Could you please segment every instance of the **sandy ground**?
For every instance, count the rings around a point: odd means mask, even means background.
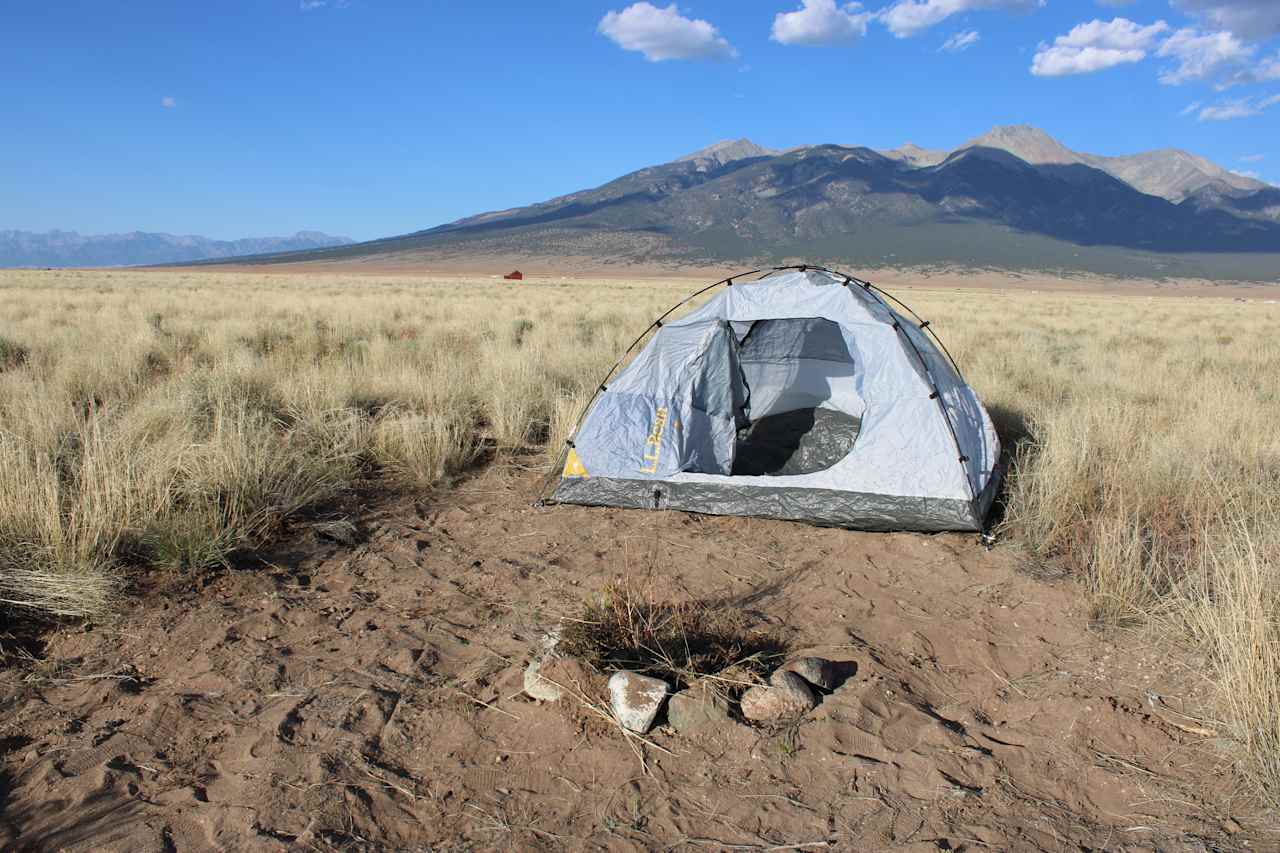
[[[755,268],[748,262],[718,266],[684,266],[653,264],[608,264],[592,258],[557,258],[553,260],[512,256],[468,256],[435,260],[392,261],[375,258],[364,261],[262,265],[225,265],[201,267],[159,268],[148,270],[164,274],[201,272],[214,273],[240,272],[254,274],[455,277],[499,278],[517,268],[529,283],[551,280],[688,280],[691,289]],[[912,288],[1098,294],[1280,300],[1280,285],[1269,283],[1222,282],[1200,279],[1147,279],[1110,277],[1085,273],[1067,274],[952,268],[906,268],[858,269],[839,266],[835,268],[895,291]]]
[[[1202,720],[1199,665],[1126,634],[1092,632],[1072,582],[1021,571],[1012,545],[986,550],[973,536],[857,533],[781,522],[577,507],[532,507],[539,475],[514,465],[490,465],[451,491],[421,497],[367,496],[357,517],[360,541],[341,545],[309,521],[268,559],[200,577],[147,578],[119,622],[50,634],[41,666],[0,672],[1,847],[20,850],[1069,850],[1277,850],[1277,828],[1245,795],[1223,744]],[[542,705],[521,694],[523,668],[544,632],[621,575],[649,578],[672,597],[716,598],[746,610],[756,625],[784,637],[792,648],[848,662],[852,674],[798,725],[771,730],[734,722],[687,738],[660,724],[646,744],[629,742],[577,700]]]

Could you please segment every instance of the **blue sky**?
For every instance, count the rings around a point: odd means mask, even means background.
[[[150,0],[114,3],[10,3],[0,17],[0,230],[170,231],[223,238],[283,234],[309,228],[365,239],[425,228],[477,212],[525,204],[594,185],[726,138],[748,137],[771,148],[823,142],[892,147],[909,140],[927,147],[953,147],[999,123],[1034,123],[1075,149],[1112,155],[1168,146],[1190,149],[1234,169],[1280,183],[1280,0],[869,0],[863,5],[820,0],[699,0],[672,7],[665,2],[459,3],[436,0],[260,0],[203,4]]]

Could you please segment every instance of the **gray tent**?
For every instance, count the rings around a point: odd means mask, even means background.
[[[808,266],[776,269],[756,280],[726,279],[724,290],[679,320],[654,322],[657,331],[630,364],[596,393],[565,448],[562,471],[549,500],[556,502],[779,518],[870,530],[981,530],[998,485],[999,440],[986,410],[922,321],[910,320],[889,305],[878,287],[850,276]]]

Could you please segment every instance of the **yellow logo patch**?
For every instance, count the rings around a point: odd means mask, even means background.
[[[668,408],[664,406],[656,409],[653,428],[646,440],[642,454],[642,460],[648,464],[640,469],[640,473],[656,473],[661,454],[661,447],[662,439],[668,419]]]
[[[562,478],[588,478],[589,474],[583,465],[575,449],[570,448],[562,474]]]

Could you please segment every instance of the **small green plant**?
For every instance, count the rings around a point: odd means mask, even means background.
[[[523,346],[526,336],[534,329],[534,322],[525,318],[521,318],[514,321],[512,325],[512,342],[515,347],[519,348]]]
[[[16,369],[26,364],[30,355],[29,351],[26,347],[4,337],[0,337],[0,372]]]
[[[155,566],[180,571],[197,571],[222,565],[234,545],[233,531],[221,526],[216,518],[199,516],[195,513],[184,513],[158,522],[141,540],[147,562]]]

